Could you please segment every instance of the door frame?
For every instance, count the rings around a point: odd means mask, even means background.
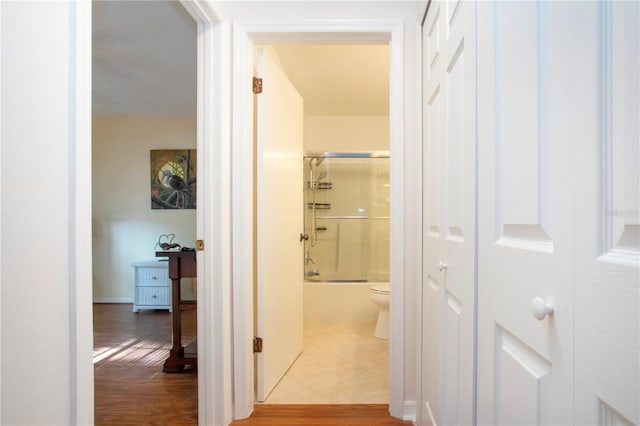
[[[220,58],[231,57],[231,46],[229,42],[230,23],[221,21],[210,0],[179,0],[182,5],[197,23],[197,160],[199,165],[198,206],[196,213],[196,238],[205,241],[205,250],[196,252],[197,260],[197,275],[201,285],[197,285],[198,395],[198,425],[228,424],[233,420],[232,379],[233,373],[231,293],[232,283],[230,246],[232,248],[230,198],[231,175],[230,160],[230,91],[231,73]]]
[[[92,280],[92,198],[91,194],[92,170],[91,154],[92,146],[92,95],[92,4],[87,1],[69,2],[70,51],[69,92],[70,187],[71,194],[69,256],[69,332],[70,399],[69,416],[70,424],[94,424],[93,311]],[[225,224],[217,219],[224,214],[216,202],[225,183],[223,168],[216,176],[205,172],[209,169],[204,167],[198,178],[202,185],[198,185],[197,238],[209,240],[212,248],[209,252],[198,252],[198,276],[202,281],[197,290],[200,307],[198,311],[198,334],[200,354],[198,384],[198,408],[199,424],[228,424],[231,418],[231,360],[220,344],[229,333],[224,332],[231,327],[225,323],[215,328],[213,309],[223,304],[208,284],[227,273],[226,269],[218,267],[221,261],[215,262],[225,243],[214,244]],[[224,44],[219,41],[225,29],[215,25],[218,21],[215,13],[207,1],[180,0],[182,4],[198,24],[197,47],[198,90],[197,123],[198,163],[213,165],[216,146],[211,142],[217,138],[224,139],[225,96],[212,97],[219,94],[224,69],[213,62],[211,50],[217,47],[224,51]],[[219,224],[217,228],[204,226],[211,222]],[[204,220],[211,215],[210,222]]]
[[[247,418],[254,409],[254,360],[252,344],[254,333],[254,227],[253,223],[254,159],[253,95],[250,90],[253,73],[253,48],[255,43],[270,44],[281,42],[323,42],[327,43],[388,42],[390,55],[390,185],[396,189],[391,198],[390,230],[391,234],[390,285],[393,296],[390,301],[390,397],[389,406],[391,414],[402,417],[404,389],[404,249],[405,245],[404,228],[405,207],[403,194],[404,182],[404,57],[403,22],[395,20],[319,21],[275,22],[245,20],[233,22],[233,60],[232,117],[232,148],[231,204],[233,213],[232,248],[232,274],[234,282],[232,292],[234,366],[233,371],[234,419]]]

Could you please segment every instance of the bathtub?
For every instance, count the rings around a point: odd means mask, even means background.
[[[377,317],[377,308],[370,299],[369,288],[373,285],[389,285],[389,282],[321,282],[305,281],[303,290],[304,304],[304,321],[375,321]]]

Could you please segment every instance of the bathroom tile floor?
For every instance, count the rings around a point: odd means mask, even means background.
[[[303,352],[264,402],[268,404],[312,404],[343,403],[347,404],[368,403],[388,403],[389,373],[389,347],[388,340],[379,339],[374,336],[375,322],[331,321],[333,322],[304,322],[304,345]]]

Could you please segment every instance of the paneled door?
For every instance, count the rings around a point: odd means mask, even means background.
[[[574,101],[584,118],[576,126],[572,136],[576,141],[575,156],[576,203],[575,356],[575,423],[582,425],[640,425],[640,134],[640,3],[636,1],[627,2],[605,1],[588,7],[582,21],[592,24],[590,34],[597,36],[588,61],[598,63],[599,67],[582,67],[586,90],[574,91]],[[595,93],[598,97],[595,106],[592,99]]]
[[[475,1],[432,1],[423,28],[422,54],[423,60],[423,248],[422,324],[420,424],[460,425],[473,423],[474,381],[475,252],[476,224],[476,52]]]
[[[263,92],[256,96],[257,223],[257,278],[256,301],[256,332],[263,340],[263,351],[257,354],[257,401],[264,401],[302,351],[303,336],[303,245],[298,236],[303,230],[302,172],[303,100],[282,70],[270,49],[258,48],[256,59],[257,74],[263,79]]]
[[[478,425],[508,425],[573,424],[573,333],[574,319],[572,258],[573,242],[573,143],[564,133],[574,124],[575,110],[557,107],[571,104],[571,91],[563,89],[564,73],[558,73],[563,67],[578,66],[579,51],[574,52],[564,41],[574,25],[579,26],[569,10],[555,8],[559,2],[487,2],[478,5],[479,102],[478,257]],[[545,313],[546,305],[553,306],[554,312]]]
[[[639,164],[638,5],[632,2],[497,2],[478,5],[479,68],[478,277],[478,424],[495,425],[581,424],[638,424],[638,377],[638,264],[640,257],[638,223]]]

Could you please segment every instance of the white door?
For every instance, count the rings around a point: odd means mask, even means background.
[[[571,105],[570,92],[564,89],[562,67],[581,64],[572,61],[580,52],[573,52],[563,43],[576,21],[567,10],[556,9],[557,2],[494,2],[478,4],[479,72],[478,101],[479,139],[478,221],[478,425],[510,425],[573,424],[573,288],[572,259],[573,241],[572,142],[563,131],[574,122],[575,110],[557,107]],[[532,303],[535,298],[553,305],[556,312],[539,320],[532,315]]]
[[[640,2],[607,2],[588,6],[580,18],[591,27],[591,39],[598,41],[592,49],[588,62],[599,62],[599,67],[583,67],[584,90],[574,92],[575,102],[584,118],[575,129],[576,149],[576,214],[575,347],[575,424],[634,425],[640,424],[640,212]],[[584,33],[573,35],[578,39],[588,34]]]
[[[476,92],[475,1],[432,1],[423,29],[423,183],[423,303],[422,330],[420,423],[447,425],[471,424],[473,420],[474,384],[475,261],[476,215]]]
[[[301,352],[303,341],[303,296],[303,245],[298,236],[303,230],[303,202],[302,198],[303,176],[302,170],[303,104],[300,96],[279,67],[270,50],[259,48],[256,54],[257,75],[263,80],[263,92],[256,96],[257,174],[257,247],[256,332],[263,340],[263,351],[257,354],[257,400],[263,402]]]

